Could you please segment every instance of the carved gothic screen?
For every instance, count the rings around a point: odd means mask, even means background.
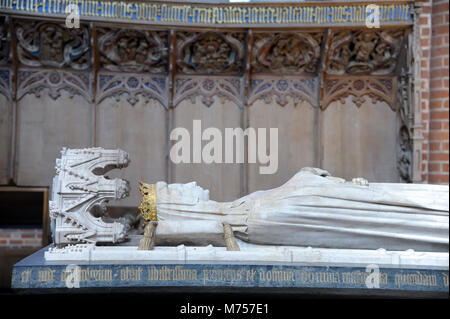
[[[59,16],[49,19],[58,7],[42,7],[33,18],[20,14],[24,9],[2,1],[0,7],[0,184],[14,183],[21,186],[50,186],[54,170],[54,161],[62,147],[81,148],[94,146],[123,149],[132,156],[129,168],[112,174],[131,181],[131,196],[119,203],[135,207],[138,202],[137,182],[142,181],[196,182],[210,191],[213,200],[231,200],[253,191],[276,187],[285,182],[302,167],[313,166],[324,168],[334,175],[349,179],[360,176],[374,182],[412,182],[413,159],[414,61],[412,52],[414,37],[412,5],[407,2],[381,3],[381,28],[368,28],[365,24],[365,5],[338,3],[331,5],[293,3],[283,6],[276,4],[224,5],[219,7],[208,4],[185,4],[177,7],[174,3],[143,1],[136,4],[133,12],[116,1],[91,1],[100,5],[96,15],[83,9],[79,28],[68,28]],[[258,135],[257,144],[266,155],[277,151],[277,167],[273,174],[261,174],[261,167],[268,163],[249,163],[249,151],[247,142],[242,164],[234,153],[231,163],[207,163],[194,159],[195,123],[201,123],[202,134],[207,128],[216,128],[224,137],[226,129],[266,129],[265,139]],[[169,153],[176,142],[169,137],[175,128],[186,128],[191,138],[191,163],[175,164]],[[270,147],[270,128],[278,129],[277,150]],[[200,139],[200,153],[209,141]],[[221,162],[225,162],[225,145]]]

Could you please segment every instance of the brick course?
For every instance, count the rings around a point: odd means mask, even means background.
[[[39,228],[35,229],[8,229],[0,229],[0,248],[4,247],[13,248],[38,248],[42,247],[42,229]]]
[[[449,0],[429,0],[423,2],[422,11],[419,18],[419,30],[422,55],[421,66],[422,129],[424,139],[422,146],[422,182],[429,183],[448,184],[449,180],[448,168],[449,164],[449,86],[449,15],[448,10]]]

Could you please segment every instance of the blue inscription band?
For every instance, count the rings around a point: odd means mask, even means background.
[[[64,17],[68,15],[66,8],[73,3],[78,6],[81,19],[94,20],[114,20],[126,22],[173,25],[212,26],[245,26],[250,27],[273,26],[318,26],[363,25],[371,12],[366,10],[369,4],[354,4],[348,3],[331,5],[311,3],[263,3],[231,4],[227,3],[213,4],[203,3],[199,4],[182,2],[132,1],[116,1],[68,0],[0,0],[0,12],[45,16]],[[381,25],[405,25],[412,24],[411,14],[412,10],[411,1],[392,1],[392,3],[379,3]]]

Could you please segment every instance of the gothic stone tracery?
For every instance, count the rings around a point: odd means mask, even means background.
[[[46,91],[52,99],[56,99],[60,97],[62,91],[68,92],[70,97],[77,95],[84,97],[88,103],[92,101],[91,89],[92,77],[90,73],[84,72],[70,72],[62,70],[28,70],[20,70],[18,74],[18,84],[17,99],[20,99],[27,94],[33,94],[40,98],[42,92]]]
[[[261,99],[270,104],[275,96],[275,100],[279,105],[284,106],[288,103],[288,97],[292,98],[295,105],[302,101],[308,101],[313,106],[317,106],[317,86],[318,82],[316,78],[280,79],[270,79],[256,78],[251,80],[250,85],[250,91],[249,104],[253,104],[256,100]]]
[[[251,105],[257,99],[272,100],[281,105],[285,105],[287,96],[291,96],[295,102],[306,100],[318,105],[315,89],[308,86],[304,79],[276,79],[285,75],[317,76],[325,32],[256,32],[253,36],[253,45],[247,47],[247,36],[245,32],[192,32],[176,31],[175,53],[176,73],[195,76],[214,75],[242,77],[246,68],[245,57],[250,54],[250,89],[247,104]],[[353,94],[355,103],[360,106],[366,97],[386,101],[394,110],[395,106],[395,69],[401,44],[406,32],[400,29],[382,29],[378,30],[350,30],[330,32],[329,45],[325,53],[325,72],[321,105],[323,109],[334,100],[340,100]],[[97,75],[96,96],[98,102],[107,97],[128,93],[127,100],[133,105],[141,95],[146,101],[153,97],[166,106],[169,99],[165,81],[150,75],[168,75],[170,51],[168,31],[110,28],[96,28],[99,69]],[[18,59],[22,66],[62,68],[64,72],[42,73],[31,82],[24,79],[23,72],[18,82],[18,98],[29,92],[40,92],[44,87],[49,89],[52,97],[57,98],[61,89],[69,89],[71,94],[81,94],[87,99],[92,100],[92,87],[83,80],[86,75],[62,76],[66,69],[84,70],[91,68],[91,29],[85,24],[79,29],[66,29],[61,24],[26,20],[13,20],[0,17],[4,23],[1,28],[0,64],[9,59],[8,23],[14,23],[17,46]],[[192,78],[191,83],[180,86],[181,80],[176,84],[173,99],[176,105],[184,98],[192,98],[196,95],[202,96],[201,102],[209,106],[214,95],[232,100],[239,101],[238,105],[244,105],[242,87],[230,84],[222,79],[211,79],[208,83],[214,84],[205,87],[205,81]],[[2,93],[11,85],[12,70],[4,69],[2,73]],[[363,77],[357,81],[348,77],[352,75],[377,75],[385,78],[371,79]],[[272,78],[256,79],[258,74],[270,74]],[[135,77],[132,73],[141,73],[145,77]],[[117,76],[110,72],[121,72]]]
[[[49,204],[49,210],[53,231],[55,244],[91,243],[104,242],[119,242],[124,240],[127,228],[119,219],[108,223],[100,216],[94,216],[92,212],[95,206],[101,206],[103,213],[106,209],[105,204],[110,199],[121,199],[129,195],[129,185],[127,181],[120,179],[110,179],[102,175],[113,169],[127,167],[130,161],[129,155],[121,150],[106,150],[102,148],[74,149],[63,148],[60,159],[57,159],[56,172],[53,187],[53,197]]]
[[[99,76],[96,99],[98,103],[109,97],[114,97],[118,102],[121,95],[125,95],[127,100],[131,105],[135,105],[138,100],[142,98],[147,103],[151,98],[161,103],[161,106],[168,107],[167,94],[167,77],[159,75],[134,74],[102,72]]]
[[[337,76],[327,76],[324,82],[322,102],[321,107],[323,109],[327,108],[330,103],[334,101],[340,101],[341,103],[345,103],[345,99],[349,96],[353,96],[352,101],[359,107],[369,98],[373,104],[379,101],[384,101],[396,112],[397,105],[395,100],[396,88],[396,78],[388,76],[383,77],[367,76],[355,76],[342,78]]]
[[[176,78],[175,88],[174,105],[177,105],[185,99],[189,99],[195,104],[197,96],[201,97],[201,102],[208,107],[212,105],[214,101],[214,96],[217,96],[223,100],[225,99],[234,102],[238,107],[243,107],[241,96],[242,85],[240,77],[198,77],[192,78],[184,76],[181,76]]]

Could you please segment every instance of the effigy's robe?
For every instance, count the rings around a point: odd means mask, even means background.
[[[449,186],[415,184],[373,183],[366,185],[355,182],[346,182],[341,179],[329,176],[329,173],[320,169],[304,168],[284,185],[271,190],[256,192],[230,203],[220,203],[209,200],[209,193],[192,183],[188,184],[168,184],[161,182],[156,183],[158,220],[166,221],[209,220],[229,223],[238,238],[253,244],[322,247],[328,248],[401,250],[412,249],[419,251],[448,251],[449,237]]]

